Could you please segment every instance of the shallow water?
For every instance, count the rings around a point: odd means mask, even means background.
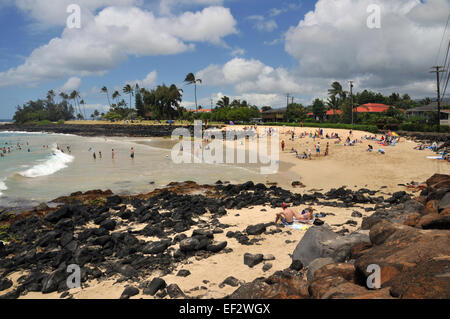
[[[267,177],[259,173],[259,168],[254,164],[176,164],[171,159],[171,149],[175,142],[169,139],[127,138],[84,137],[70,135],[34,133],[12,133],[0,132],[0,147],[10,147],[15,149],[0,159],[0,206],[30,206],[78,191],[84,191],[96,189],[109,189],[118,194],[132,194],[149,192],[156,188],[164,186],[171,182],[180,182],[189,180],[204,184],[210,184],[219,180],[237,183],[248,181],[263,182]],[[131,147],[135,148],[135,158],[131,160],[130,153]],[[21,144],[22,150],[16,149],[17,143]],[[63,152],[57,150],[57,144]],[[66,146],[70,146],[70,155]],[[112,156],[112,149],[114,149],[114,160]],[[96,152],[96,159],[92,156]],[[102,152],[102,159],[98,153]]]

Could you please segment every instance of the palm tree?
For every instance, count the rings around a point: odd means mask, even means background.
[[[131,107],[131,100],[133,95],[134,97],[134,93],[133,89],[130,84],[127,84],[123,89],[123,91],[124,93],[129,95],[130,97],[130,109]]]
[[[101,90],[102,92],[106,94],[109,106],[111,107],[111,104],[109,98],[108,89],[105,85]]]
[[[196,79],[194,74],[193,73],[189,73],[186,77],[184,81],[185,83],[186,81],[187,85],[194,84],[195,90],[195,100],[196,110],[198,109],[197,102],[197,83],[202,83],[202,80],[200,79]]]
[[[47,100],[50,102],[54,103],[54,100],[55,94],[54,90],[49,90],[47,96]]]
[[[339,100],[337,99],[335,95],[331,95],[327,100],[327,104],[333,111],[333,115],[337,114],[336,113],[336,110],[339,108],[340,104]]]
[[[229,97],[225,96],[224,96],[217,102],[217,106],[220,108],[228,107],[230,105],[230,101]]]
[[[116,99],[116,103],[119,102],[117,101],[119,97],[121,96],[119,92],[116,90],[112,95],[112,97],[115,101]]]

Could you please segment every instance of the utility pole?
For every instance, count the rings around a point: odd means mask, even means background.
[[[291,100],[291,104],[294,104],[294,97],[292,95]]]
[[[353,108],[353,94],[352,96],[353,82],[355,81],[349,81],[350,85],[350,92],[351,104],[352,120],[352,126],[354,123]]]
[[[438,133],[440,133],[440,73],[441,73],[445,72],[444,67],[440,66],[433,66],[431,69],[430,73],[436,73],[437,83],[437,125]]]
[[[288,107],[289,103],[290,93],[288,93],[286,94],[287,98],[287,103],[286,107]]]

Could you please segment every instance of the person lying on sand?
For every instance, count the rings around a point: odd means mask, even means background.
[[[279,223],[278,222],[280,219],[283,224],[285,223],[291,225],[294,223],[294,217],[296,221],[304,222],[306,223],[313,219],[313,211],[315,210],[310,207],[304,210],[303,210],[301,214],[292,208],[287,207],[287,206],[286,202],[282,204],[283,212],[277,213],[275,223]]]

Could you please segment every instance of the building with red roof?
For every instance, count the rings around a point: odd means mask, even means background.
[[[354,112],[359,113],[381,113],[386,111],[390,109],[392,107],[387,105],[375,103],[366,103],[368,104],[361,105],[354,109]]]

